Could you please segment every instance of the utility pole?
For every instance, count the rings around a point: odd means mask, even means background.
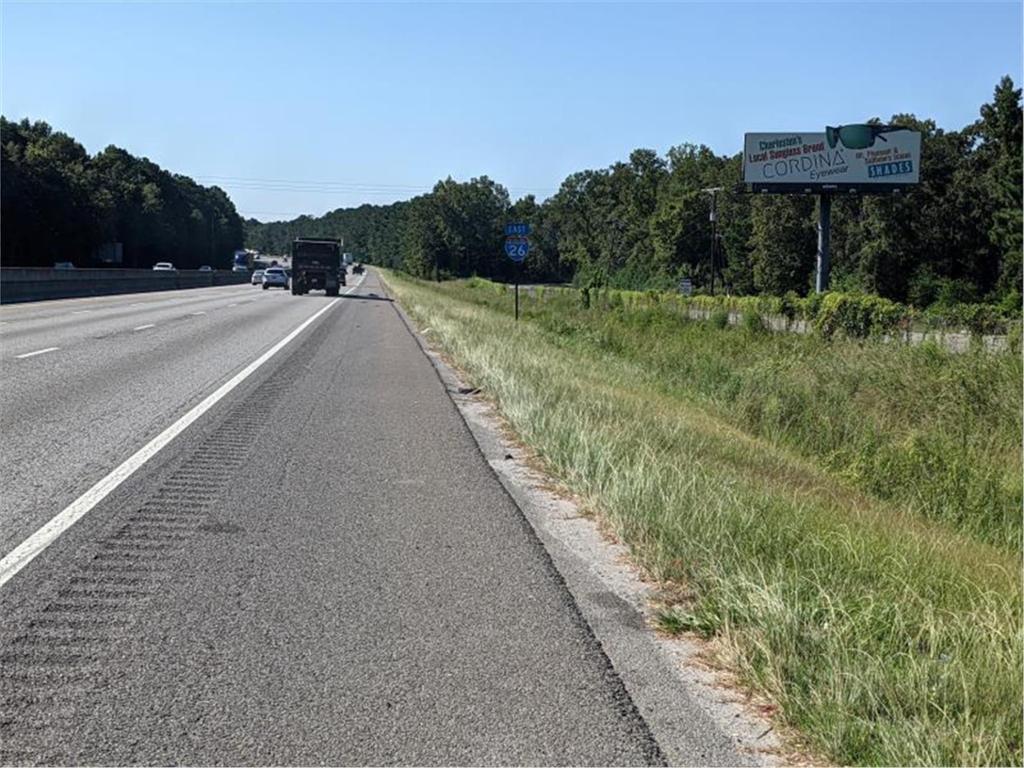
[[[702,191],[711,195],[710,221],[712,228],[712,233],[710,255],[710,294],[713,296],[715,292],[715,280],[717,236],[717,193],[723,191],[722,187],[703,188]]]

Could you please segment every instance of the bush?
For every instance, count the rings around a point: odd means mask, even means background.
[[[824,296],[817,314],[816,325],[820,333],[826,338],[830,338],[838,333],[851,338],[865,338],[895,331],[907,314],[905,307],[877,296],[838,293],[829,293]]]
[[[709,322],[714,328],[723,329],[729,325],[729,313],[724,310],[717,310],[712,312],[709,318]]]
[[[972,304],[948,304],[931,306],[924,315],[931,325],[943,328],[953,328],[966,330],[976,335],[999,333],[1006,330],[1008,318],[1000,305],[980,303]]]
[[[752,311],[745,311],[742,316],[742,323],[743,327],[747,332],[759,334],[765,333],[768,329],[767,325],[761,315]]]
[[[1010,351],[1016,355],[1020,355],[1022,350],[1022,337],[1024,334],[1021,321],[1017,321],[1010,324],[1007,331],[1007,340]]]

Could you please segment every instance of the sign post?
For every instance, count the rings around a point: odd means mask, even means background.
[[[515,276],[515,288],[514,309],[515,321],[519,320],[519,286],[522,263],[529,253],[529,240],[530,226],[525,223],[512,223],[505,226],[506,239],[505,244],[505,251],[507,256],[516,263]]]
[[[871,194],[892,194],[918,183],[920,172],[921,134],[902,127],[878,124],[853,124],[826,128],[825,133],[747,133],[744,140],[743,181],[747,192],[793,194],[818,194],[819,210],[816,292],[828,291],[830,266],[830,218],[832,197],[836,193]]]

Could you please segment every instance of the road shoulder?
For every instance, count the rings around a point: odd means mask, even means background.
[[[610,540],[591,517],[583,515],[573,500],[554,491],[558,484],[531,466],[527,452],[516,442],[485,395],[471,387],[451,363],[439,353],[395,299],[393,306],[431,363],[490,468],[532,526],[670,764],[675,765],[776,765],[785,762],[784,749],[767,718],[760,716],[751,700],[701,660],[708,650],[698,639],[664,637],[651,628],[652,602],[656,587],[644,581],[624,546]]]

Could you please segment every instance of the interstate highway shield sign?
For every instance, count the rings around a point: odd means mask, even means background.
[[[529,239],[522,237],[511,237],[506,239],[505,244],[505,251],[507,256],[514,261],[519,262],[524,261],[528,254],[529,250]]]

